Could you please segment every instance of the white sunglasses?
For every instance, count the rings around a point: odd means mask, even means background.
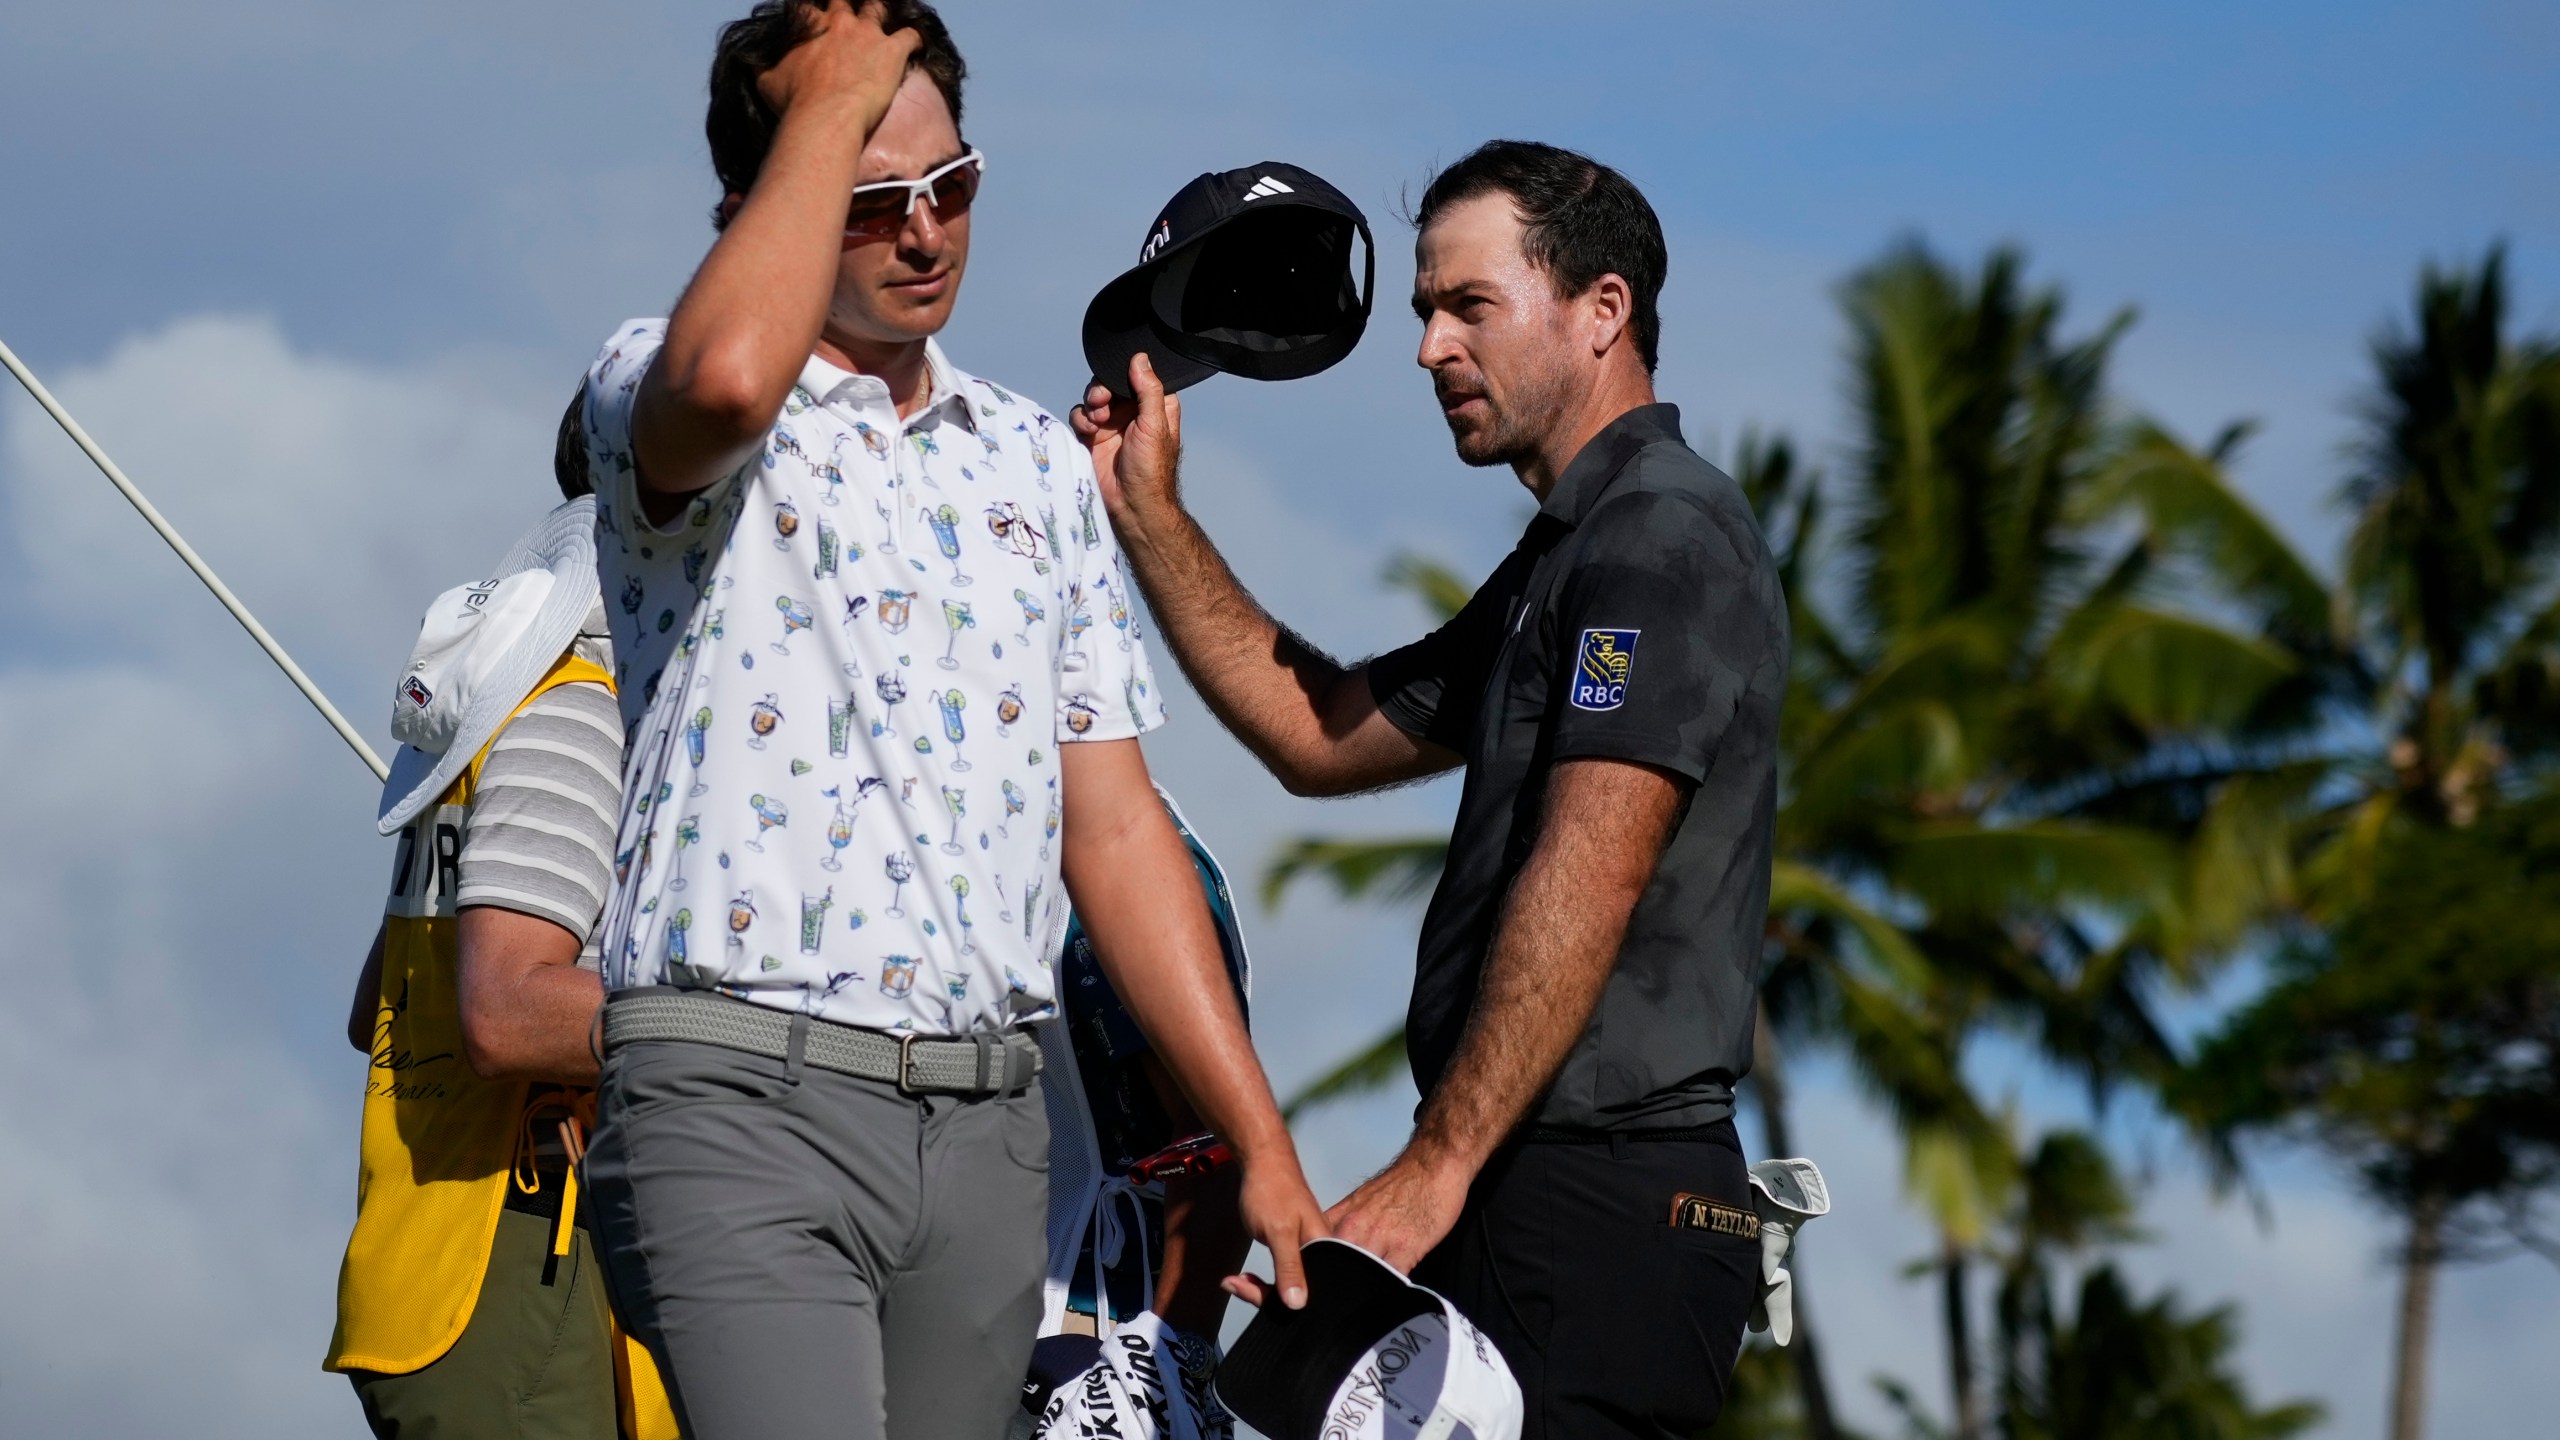
[[[914,180],[891,180],[856,186],[851,192],[845,227],[847,233],[876,233],[886,227],[902,226],[919,201],[930,201],[937,219],[951,219],[969,209],[983,177],[985,160],[982,152],[974,149]]]

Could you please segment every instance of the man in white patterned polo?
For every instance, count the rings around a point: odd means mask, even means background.
[[[1053,962],[1070,892],[1123,997],[1200,1112],[1242,1155],[1245,1223],[1292,1267],[1322,1223],[1241,1022],[1186,849],[1153,793],[1137,737],[1163,720],[1129,590],[1083,447],[1051,412],[956,367],[935,343],[962,281],[982,158],[960,139],[962,61],[927,5],[764,4],[721,36],[707,128],[723,190],[718,239],[668,320],[626,323],[589,371],[586,425],[601,505],[598,546],[630,753],[618,883],[603,926],[606,1004],[600,1122],[588,1169],[617,1307],[657,1355],[688,1435],[961,1437],[989,1440],[1004,1428],[1040,1312],[1048,1129],[1030,1026],[1055,1015]]]

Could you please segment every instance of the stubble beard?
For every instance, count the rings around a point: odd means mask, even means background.
[[[1471,467],[1509,466],[1516,469],[1535,459],[1564,402],[1565,377],[1544,368],[1524,377],[1510,403],[1495,399],[1479,375],[1468,375],[1456,389],[1481,399],[1490,415],[1482,421],[1470,421],[1444,412],[1458,458]]]

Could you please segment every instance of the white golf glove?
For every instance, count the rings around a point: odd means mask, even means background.
[[[1831,1209],[1826,1183],[1817,1166],[1807,1158],[1762,1160],[1748,1167],[1755,1209],[1759,1218],[1762,1253],[1762,1287],[1747,1324],[1753,1332],[1769,1332],[1777,1345],[1785,1346],[1793,1334],[1792,1277],[1783,1264],[1801,1227]]]

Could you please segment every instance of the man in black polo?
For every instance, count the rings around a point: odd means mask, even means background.
[[[1736,483],[1691,452],[1651,387],[1666,253],[1655,213],[1627,179],[1582,155],[1506,140],[1482,147],[1434,178],[1419,207],[1414,309],[1424,325],[1420,354],[1464,462],[1511,467],[1542,507],[1516,548],[1454,620],[1426,638],[1357,667],[1340,666],[1279,625],[1248,595],[1178,500],[1179,412],[1141,358],[1132,367],[1134,406],[1094,388],[1076,422],[1092,447],[1115,524],[1169,645],[1212,710],[1296,794],[1343,795],[1464,765],[1465,783],[1446,871],[1426,917],[1409,1020],[1410,1057],[1424,1100],[1404,1152],[1328,1214],[1334,1229],[1437,1288],[1495,1337],[1524,1387],[1527,1437],[1688,1436],[1717,1416],[1759,1274],[1745,1166],[1731,1119],[1734,1085],[1748,1067],[1771,855],[1778,722],[1787,658],[1786,604],[1759,529]]]

